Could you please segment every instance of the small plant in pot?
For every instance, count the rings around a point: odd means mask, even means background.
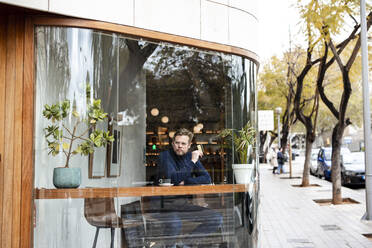
[[[100,99],[93,99],[90,104],[87,97],[87,112],[85,116],[79,114],[76,110],[76,106],[71,107],[70,101],[66,100],[49,106],[47,103],[44,107],[43,116],[53,123],[45,128],[45,136],[48,146],[48,154],[55,156],[62,152],[67,157],[63,167],[54,168],[53,173],[53,183],[56,188],[76,188],[80,186],[81,180],[81,172],[80,168],[71,168],[70,163],[72,156],[79,154],[85,156],[93,152],[95,147],[101,147],[114,140],[113,136],[108,131],[104,131],[96,128],[96,124],[107,119],[108,114],[103,111]],[[67,123],[67,119],[73,123],[69,126]]]
[[[249,121],[243,128],[239,130],[231,129],[224,129],[219,133],[219,137],[223,139],[223,143],[226,147],[231,148],[234,146],[234,150],[235,158],[238,164],[232,164],[233,168],[235,177],[237,183],[248,183],[254,166],[252,162],[252,158],[250,155],[256,140],[256,130]]]

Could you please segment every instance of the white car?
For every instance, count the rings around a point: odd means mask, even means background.
[[[311,153],[310,162],[310,173],[311,175],[315,175],[317,168],[318,164],[317,166],[317,161],[319,150],[320,149],[312,149]]]
[[[365,165],[364,152],[355,152],[357,153],[346,154],[342,154],[341,173],[341,184],[344,185],[365,185]]]

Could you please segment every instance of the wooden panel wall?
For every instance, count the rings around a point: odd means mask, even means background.
[[[24,54],[24,66],[23,97],[23,111],[22,115],[23,123],[22,137],[23,139],[22,148],[23,152],[22,163],[22,187],[21,222],[21,246],[19,247],[26,248],[33,247],[33,228],[32,215],[34,207],[33,203],[34,173],[34,158],[33,154],[34,150],[33,147],[34,139],[33,141],[34,125],[34,25],[30,18],[26,18],[24,35],[25,39]]]
[[[2,226],[3,206],[4,176],[4,133],[5,99],[5,65],[4,61],[6,60],[6,35],[2,35],[6,33],[6,24],[7,24],[5,16],[0,16],[0,247],[5,247],[2,244]]]
[[[2,237],[2,247],[11,247],[13,225],[12,220],[13,198],[13,151],[14,141],[13,134],[14,126],[13,128],[14,120],[14,105],[15,67],[15,29],[14,16],[7,19],[6,40],[5,83],[5,110],[4,117],[5,115],[4,131],[6,131],[4,135],[5,143],[3,159],[4,168],[3,175],[4,188],[3,189],[3,204],[2,225],[2,229],[1,233]]]
[[[13,133],[14,141],[13,148],[14,146],[13,155],[13,210],[12,214],[13,218],[12,231],[12,247],[19,247],[20,243],[21,223],[20,218],[21,214],[22,170],[22,165],[23,149],[22,145],[23,141],[22,129],[23,125],[23,98],[24,64],[24,49],[25,25],[24,16],[15,17],[15,54],[14,97],[12,102],[14,105],[14,110],[13,115],[14,121],[13,126],[14,128]]]
[[[0,154],[1,152],[0,182],[0,247],[7,248],[19,248],[21,243],[21,224],[22,198],[22,173],[23,151],[23,98],[24,68],[25,34],[25,19],[23,15],[10,14],[1,16],[0,29],[1,33],[0,38]]]

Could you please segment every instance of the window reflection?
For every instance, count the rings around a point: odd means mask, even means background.
[[[52,179],[52,170],[61,164],[64,156],[54,158],[48,155],[43,130],[45,123],[42,117],[42,107],[46,104],[67,99],[74,103],[78,112],[84,115],[87,111],[86,99],[81,92],[86,84],[90,85],[92,92],[92,98],[101,100],[102,108],[108,113],[110,118],[102,127],[112,132],[116,140],[107,147],[95,152],[90,161],[88,156],[75,156],[72,160],[73,166],[82,168],[82,180],[81,189],[150,186],[154,184],[157,174],[159,153],[169,148],[175,131],[180,128],[186,128],[195,133],[191,149],[195,149],[201,144],[204,154],[201,162],[209,173],[214,184],[234,183],[231,165],[234,161],[233,153],[222,146],[217,136],[222,128],[240,128],[249,120],[254,126],[256,122],[256,107],[255,84],[256,66],[250,60],[235,56],[164,43],[157,43],[131,38],[118,34],[101,32],[87,29],[48,27],[37,27],[36,32],[36,53],[35,136],[35,188],[53,188]],[[84,199],[69,199],[65,200],[36,200],[37,217],[34,235],[34,247],[74,247],[74,244],[91,244],[95,229],[88,224],[82,214]],[[244,236],[247,228],[244,215],[255,216],[257,204],[256,200],[258,189],[254,188],[249,195],[241,194],[212,194],[205,196],[206,200],[194,199],[196,203],[212,206],[223,216],[223,232],[239,233]],[[133,202],[146,204],[146,199],[136,196],[115,198],[116,213]],[[110,241],[110,233],[103,230],[96,247],[105,247]],[[236,238],[235,247],[246,247],[246,238],[240,240]],[[254,231],[252,220],[249,224],[249,235],[257,235]],[[119,244],[124,235],[115,235],[115,242]],[[142,232],[139,240],[146,240]],[[257,151],[253,150],[252,157]]]
[[[222,183],[225,175],[224,166],[224,161],[221,156],[224,152],[217,137],[218,131],[226,126],[226,112],[232,111],[228,107],[230,86],[227,70],[226,62],[220,54],[203,52],[185,47],[170,46],[163,43],[148,60],[144,67],[146,71],[146,100],[147,108],[146,131],[146,152],[147,180],[152,181],[156,175],[157,159],[159,152],[168,149],[171,142],[170,135],[180,128],[186,128],[194,132],[193,150],[197,144],[203,144],[205,155],[202,162],[212,176],[212,181],[216,183]],[[155,108],[159,110],[160,116],[153,116],[150,111]]]

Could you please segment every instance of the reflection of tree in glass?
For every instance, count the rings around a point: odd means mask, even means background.
[[[141,80],[135,80],[140,76],[143,69],[143,65],[158,45],[147,42],[132,40],[120,37],[115,34],[107,34],[95,32],[92,41],[93,77],[94,87],[98,95],[103,101],[103,106],[111,113],[116,113],[120,111],[126,110],[128,114],[136,114],[137,95],[144,92],[136,92],[141,90]]]
[[[113,148],[112,157],[112,163],[116,164],[117,162],[118,164],[118,150],[120,146],[119,141],[120,143],[120,132],[118,130],[114,130],[113,134],[114,138],[113,146],[112,150]]]
[[[160,46],[149,59],[145,66],[146,71],[147,91],[147,101],[149,108],[157,106],[161,113],[165,113],[169,115],[171,122],[166,125],[173,126],[182,126],[191,127],[196,123],[201,122],[219,125],[221,118],[221,114],[225,112],[225,94],[226,86],[229,81],[227,74],[228,69],[222,58],[219,54],[206,53],[185,47],[175,47],[168,44]],[[156,122],[155,117],[148,116],[148,118],[153,118],[152,122]]]
[[[70,63],[68,44],[68,29],[62,28],[38,27],[36,30],[37,41],[36,45],[39,47],[36,48],[38,59],[39,57],[37,66],[43,67],[37,72],[45,70],[45,74],[37,76],[42,80],[53,80],[55,83],[48,85],[48,89],[50,92],[57,93],[62,96],[65,97],[69,84],[71,78]],[[41,64],[40,65],[41,61],[45,61],[45,65]]]
[[[232,89],[232,103],[234,111],[233,122],[234,128],[240,129],[249,121],[255,120],[254,114],[255,104],[255,91],[254,78],[256,67],[253,62],[249,61],[246,59],[237,56],[233,56],[230,62],[231,66],[229,70],[229,78],[231,79]]]
[[[103,106],[109,113],[116,112],[116,103],[117,99],[116,94],[112,93],[113,88],[116,88],[117,80],[117,68],[118,48],[117,50],[118,42],[118,37],[114,34],[108,35],[103,33],[95,32],[92,38],[92,46],[91,53],[92,51],[93,69],[93,87],[95,90],[96,95],[93,97],[99,97],[103,100],[102,102]]]

